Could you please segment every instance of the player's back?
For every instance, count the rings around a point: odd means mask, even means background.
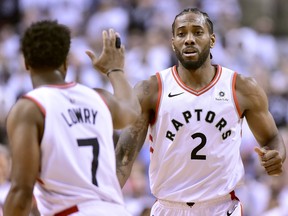
[[[39,209],[44,214],[49,214],[57,212],[75,204],[97,200],[101,200],[114,203],[123,204],[123,199],[121,191],[116,175],[116,167],[113,138],[113,129],[112,118],[108,107],[97,92],[82,85],[74,83],[70,83],[63,86],[44,86],[36,89],[28,93],[26,97],[30,98],[36,102],[43,113],[45,117],[44,133],[41,143],[41,168],[38,182],[35,189],[35,194]]]

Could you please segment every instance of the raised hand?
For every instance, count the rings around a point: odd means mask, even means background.
[[[123,70],[125,57],[124,53],[125,49],[123,45],[119,44],[120,40],[119,41],[120,37],[119,34],[114,31],[113,29],[109,29],[109,32],[105,31],[105,29],[102,33],[103,41],[103,47],[102,52],[98,58],[96,56],[93,51],[87,50],[86,53],[88,55],[92,62],[93,66],[95,69],[100,71],[105,74],[110,70],[118,69]],[[117,47],[115,46],[118,45]]]

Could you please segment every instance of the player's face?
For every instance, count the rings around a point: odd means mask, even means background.
[[[205,61],[210,57],[210,49],[215,39],[215,34],[210,34],[204,17],[202,14],[188,13],[178,17],[175,21],[175,25],[174,34],[172,39],[172,43],[173,49],[178,59],[183,66],[184,67],[189,70],[193,70],[197,69],[202,66]]]

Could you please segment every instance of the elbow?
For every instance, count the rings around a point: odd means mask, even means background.
[[[122,129],[128,126],[133,124],[138,119],[141,114],[141,108],[133,109],[135,107],[131,107],[131,108],[123,110],[123,111],[117,113],[116,119],[117,119],[114,123],[114,129]]]
[[[139,107],[139,110],[135,110],[135,109],[130,111],[130,116],[131,114],[129,121],[128,125],[129,124],[132,124],[133,123],[138,119],[141,114],[141,110]]]
[[[142,109],[140,104],[137,99],[137,103],[135,103],[133,108],[130,110],[131,116],[131,120],[130,124],[133,123],[138,119],[142,112]]]
[[[114,129],[122,129],[128,127],[128,126],[133,124],[137,119],[139,117],[138,113],[137,113],[134,111],[129,111],[129,113],[125,113],[125,114],[118,116],[122,119],[121,120],[114,124]]]

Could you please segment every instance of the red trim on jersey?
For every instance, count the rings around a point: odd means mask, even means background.
[[[54,216],[67,216],[71,214],[79,211],[78,207],[76,205],[74,206],[73,206],[60,212],[55,214]]]
[[[153,142],[153,138],[151,134],[149,134],[149,139],[152,143]]]
[[[231,200],[235,200],[239,201],[239,198],[235,195],[235,191],[233,190],[234,191],[230,192]]]
[[[37,178],[36,181],[41,184],[44,185],[45,185],[43,181],[41,180],[43,179]]]
[[[152,125],[156,122],[158,114],[158,112],[160,104],[162,93],[162,88],[163,90],[161,78],[159,72],[157,72],[156,75],[157,80],[158,84],[158,95],[155,111],[155,115],[151,122],[149,123]]]
[[[234,102],[237,110],[237,112],[240,118],[242,118],[242,115],[239,104],[236,93],[236,82],[237,74],[235,71],[233,75],[232,86],[232,90]]]
[[[177,71],[177,70],[176,66],[173,66],[172,71],[173,76],[176,81],[181,88],[182,86],[182,88],[190,93],[195,95],[198,96],[204,93],[213,87],[217,82],[220,78],[222,73],[222,67],[219,65],[217,65],[217,68],[216,73],[214,77],[210,83],[206,86],[199,90],[195,90],[185,84],[181,79]]]
[[[68,82],[70,83],[58,84],[60,85],[54,84],[44,85],[42,86],[48,87],[59,88],[63,89],[64,88],[69,88],[74,86],[78,83],[74,82]],[[41,85],[40,87],[42,87]]]
[[[46,111],[44,107],[35,99],[27,95],[25,95],[21,97],[24,98],[28,99],[32,101],[37,105],[41,112],[44,116],[45,118],[46,114]]]
[[[151,146],[150,148],[150,152],[153,153],[154,151],[154,150]]]
[[[239,203],[241,210],[241,216],[245,215],[244,214],[243,211],[243,209],[242,205],[239,199],[236,195],[234,190],[231,192],[230,193],[231,200],[235,200],[239,201]]]

